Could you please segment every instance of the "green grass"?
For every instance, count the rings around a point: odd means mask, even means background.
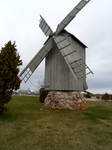
[[[89,102],[88,105],[89,108],[85,111],[81,111],[51,110],[45,110],[43,106],[39,101],[37,97],[13,97],[12,101],[8,105],[8,111],[4,115],[0,116],[0,150],[112,150],[112,102]]]

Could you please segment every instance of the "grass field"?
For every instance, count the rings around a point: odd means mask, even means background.
[[[88,102],[88,106],[89,106],[88,110],[84,111],[80,111],[50,110],[46,110],[43,108],[43,104],[39,103],[38,98],[36,97],[13,97],[12,101],[8,105],[8,111],[2,116],[0,116],[0,150],[112,150],[112,102]]]

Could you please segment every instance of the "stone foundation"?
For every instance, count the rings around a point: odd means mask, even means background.
[[[53,92],[49,92],[45,100],[44,105],[46,109],[57,109],[62,110],[60,109],[71,110],[85,110],[87,109],[87,105],[85,100],[83,96],[80,92],[65,92],[51,91]]]

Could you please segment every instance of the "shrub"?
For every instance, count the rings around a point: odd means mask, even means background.
[[[112,95],[110,95],[110,100],[112,100]]]
[[[109,94],[107,93],[106,93],[102,95],[102,100],[109,100],[110,98]]]
[[[91,98],[91,93],[87,92],[87,94],[85,94],[85,98]]]
[[[4,111],[4,104],[0,103],[0,113],[1,115]]]
[[[39,91],[39,96],[40,94],[39,99],[41,103],[44,103],[44,101],[48,94],[48,91],[44,89],[46,88],[41,88]]]
[[[100,95],[99,97],[97,94],[96,99],[100,99]]]

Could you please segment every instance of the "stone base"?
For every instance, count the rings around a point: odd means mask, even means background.
[[[53,92],[49,92],[45,100],[44,105],[46,109],[56,109],[63,110],[61,109],[70,110],[86,110],[88,108],[85,100],[83,96],[80,92],[65,92],[51,91]]]

